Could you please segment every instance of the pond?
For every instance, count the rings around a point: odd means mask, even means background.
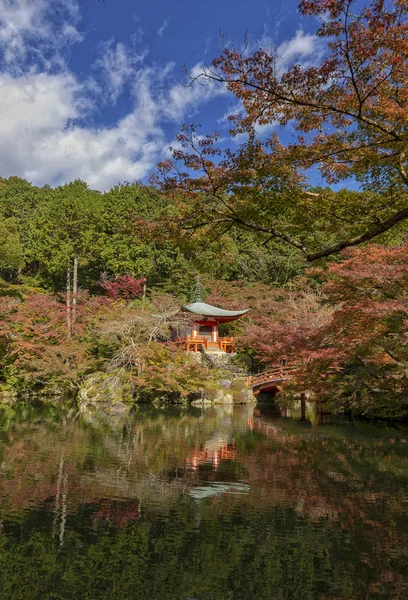
[[[17,405],[0,408],[0,599],[269,600],[408,599],[408,431],[402,428],[378,427],[365,423],[331,422],[321,425],[281,417],[266,406],[245,406],[210,408],[137,408],[133,415],[108,417],[98,413],[80,413],[74,405],[46,406]]]

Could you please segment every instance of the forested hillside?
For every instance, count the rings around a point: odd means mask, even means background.
[[[127,183],[102,193],[89,189],[85,182],[78,181],[53,189],[48,186],[38,188],[16,177],[0,181],[0,234],[2,239],[0,260],[1,328],[1,377],[4,389],[28,390],[33,386],[43,386],[50,382],[67,382],[76,388],[87,374],[108,368],[135,367],[140,385],[151,388],[149,359],[158,371],[162,364],[179,364],[173,381],[165,368],[157,387],[184,394],[195,391],[207,374],[206,369],[192,365],[192,372],[186,366],[186,357],[175,350],[166,350],[155,342],[166,340],[173,315],[191,297],[196,274],[202,274],[209,291],[214,281],[224,280],[261,281],[274,286],[283,285],[304,270],[303,261],[294,251],[278,245],[275,252],[257,243],[256,234],[237,230],[219,239],[207,240],[199,236],[189,239],[169,223],[177,218],[177,205],[153,187]],[[131,353],[125,330],[130,327],[133,345],[136,339],[142,353],[136,357]],[[165,316],[160,331],[151,339],[156,324],[151,315],[158,312]],[[145,379],[140,381],[142,362]],[[189,377],[181,372],[187,369]]]
[[[190,239],[169,235],[168,219],[177,209],[171,201],[154,188],[135,184],[120,185],[105,193],[90,190],[85,182],[77,181],[55,189],[49,187],[39,188],[15,176],[7,180],[0,180],[0,230],[1,240],[0,271],[2,279],[2,289],[16,294],[19,285],[35,288],[40,287],[54,293],[65,291],[68,265],[72,269],[75,255],[78,261],[78,280],[80,288],[97,292],[99,281],[125,274],[146,278],[150,289],[164,289],[185,298],[190,294],[197,272],[206,273],[214,278],[241,279],[276,284],[285,284],[292,277],[302,272],[303,261],[297,252],[278,245],[276,253],[258,243],[256,234],[250,232],[232,231],[218,240]],[[151,227],[159,228],[159,232],[149,233]]]
[[[380,0],[360,8],[351,1],[304,0],[299,7],[301,15],[317,17],[320,24],[316,34],[324,47],[318,64],[293,65],[282,69],[273,50],[225,46],[220,57],[191,77],[191,85],[222,86],[238,103],[236,113],[231,113],[230,146],[217,132],[204,135],[193,125],[184,125],[169,157],[159,164],[149,184],[125,183],[102,193],[91,189],[79,180],[60,187],[36,187],[16,177],[0,180],[0,207],[1,379],[4,387],[21,389],[55,380],[75,386],[90,372],[121,368],[144,390],[160,389],[187,395],[210,375],[167,343],[169,326],[176,323],[179,304],[190,298],[195,275],[200,274],[211,301],[232,308],[252,308],[247,317],[224,331],[236,335],[242,363],[253,371],[286,359],[299,365],[292,393],[307,390],[340,411],[371,416],[402,418],[408,416],[408,267],[407,248],[408,188],[407,129],[408,33],[406,1],[396,0],[388,9]],[[153,323],[159,314],[160,328]]]
[[[407,365],[406,326],[408,263],[403,229],[395,229],[384,241],[387,245],[373,245],[336,256],[311,269],[300,252],[277,239],[265,244],[259,233],[234,227],[219,237],[210,238],[199,231],[192,236],[177,225],[178,203],[152,187],[135,184],[120,185],[105,193],[94,192],[81,180],[55,189],[36,187],[16,177],[1,181],[0,193],[1,277],[1,375],[3,388],[22,390],[57,382],[76,387],[91,372],[115,368],[129,368],[144,391],[159,389],[185,394],[195,391],[210,376],[203,366],[188,364],[180,352],[157,343],[166,340],[168,326],[181,303],[191,298],[195,275],[200,274],[208,301],[231,309],[252,308],[245,320],[225,326],[225,333],[238,337],[238,361],[253,371],[284,359],[303,365],[292,390],[311,389],[330,402],[334,409],[372,415],[402,417],[406,414]],[[148,351],[145,346],[155,327],[155,313],[163,315],[163,323]],[[138,357],[129,347],[129,335],[141,351]],[[169,375],[168,364],[174,365],[174,372]]]

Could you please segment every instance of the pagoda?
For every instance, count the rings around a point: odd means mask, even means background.
[[[205,303],[201,297],[201,286],[198,276],[197,278],[194,301],[190,304],[182,306],[182,309],[194,315],[194,320],[191,328],[186,330],[177,332],[177,341],[185,345],[186,351],[204,351],[220,353],[234,353],[234,337],[219,337],[219,324],[234,321],[246,314],[250,309],[235,311],[228,310]]]

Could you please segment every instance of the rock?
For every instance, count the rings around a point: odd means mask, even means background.
[[[225,391],[221,389],[219,390],[218,390],[213,400],[214,405],[215,404],[232,404],[234,401],[233,395],[229,393],[225,393]]]
[[[119,402],[117,403],[111,407],[110,412],[113,413],[118,414],[126,412],[129,410],[129,407],[122,403],[123,402]]]
[[[120,371],[110,373],[96,372],[86,378],[78,394],[78,401],[80,408],[88,410],[92,407],[103,411],[108,414],[121,414],[130,411],[133,404],[133,391],[130,377],[127,374]]]
[[[16,403],[18,399],[18,395],[17,391],[11,389],[1,388],[0,386],[0,404],[12,405]]]
[[[256,400],[253,393],[252,389],[248,388],[246,389],[242,389],[237,392],[237,397],[236,402],[242,404],[256,404]]]
[[[225,389],[230,389],[232,385],[232,381],[225,379],[223,379],[218,381],[218,384]]]
[[[252,404],[256,403],[252,390],[246,386],[246,379],[241,377],[233,380],[223,379],[216,382],[212,385],[208,385],[204,392],[205,401],[215,405],[224,404],[224,405],[241,404]],[[200,405],[198,399],[196,405]]]

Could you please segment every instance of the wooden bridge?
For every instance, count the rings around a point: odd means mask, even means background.
[[[271,392],[278,389],[278,386],[292,378],[298,368],[298,365],[278,365],[258,374],[249,376],[246,381],[247,385],[253,389],[253,393],[256,395],[262,392]]]
[[[263,372],[249,376],[246,380],[247,385],[252,388],[254,395],[256,395],[262,392],[271,392],[278,391],[279,387],[281,387],[283,383],[293,378],[300,367],[300,365],[295,363],[290,365],[277,365]],[[320,374],[320,379],[325,380],[334,375],[339,375],[342,371],[342,369],[338,367],[329,367],[326,372]]]

